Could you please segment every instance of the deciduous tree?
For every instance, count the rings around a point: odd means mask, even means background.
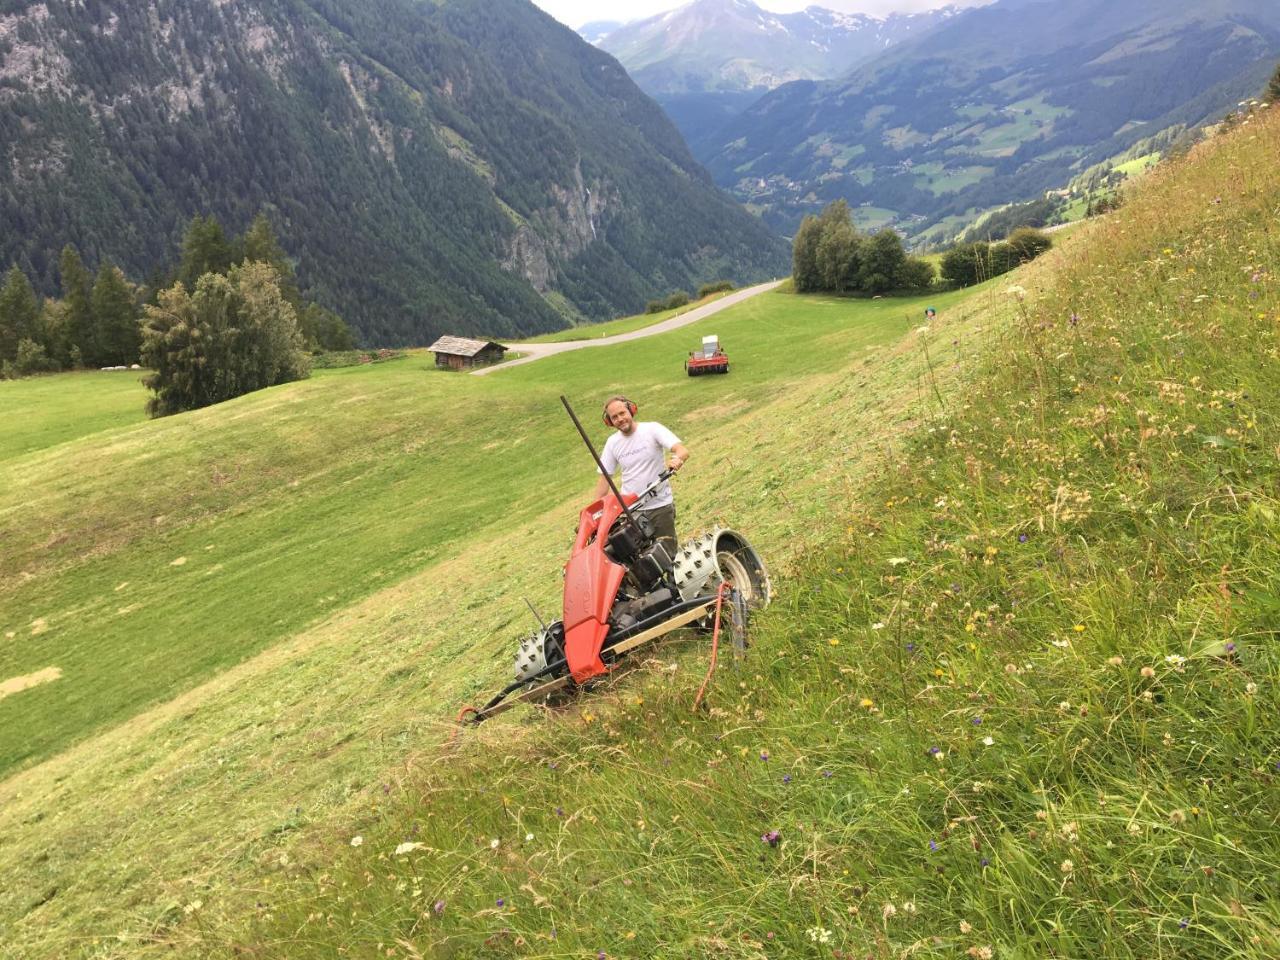
[[[310,371],[293,307],[281,297],[278,275],[267,263],[246,263],[225,275],[210,273],[200,277],[192,294],[180,283],[159,293],[157,304],[146,306],[142,348],[143,364],[155,371],[143,381],[154,394],[146,406],[151,416],[160,416],[210,405],[257,389],[306,377]]]

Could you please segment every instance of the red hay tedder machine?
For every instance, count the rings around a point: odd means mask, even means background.
[[[607,473],[611,493],[581,509],[575,542],[565,568],[562,617],[548,624],[539,619],[540,629],[521,641],[515,657],[515,679],[482,707],[464,707],[458,719],[478,723],[521,702],[543,701],[554,694],[579,688],[607,675],[624,655],[684,625],[713,631],[712,668],[721,619],[726,610],[736,650],[745,649],[748,611],[769,604],[772,590],[764,563],[746,539],[733,530],[718,528],[688,541],[672,557],[639,507],[672,475],[667,470],[652,487],[638,495],[620,493]],[[560,398],[602,472],[599,457],[566,399]]]
[[[689,358],[685,362],[685,368],[688,376],[697,376],[712,373],[724,374],[729,372],[729,361],[720,344],[717,336],[710,335],[702,338],[702,345],[700,350],[690,352]]]

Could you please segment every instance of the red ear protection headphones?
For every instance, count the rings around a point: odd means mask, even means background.
[[[603,421],[606,426],[613,426],[608,413],[608,407],[614,402],[620,401],[624,403],[630,414],[634,417],[637,412],[637,405],[624,396],[617,395],[610,398],[604,405],[602,416]]]

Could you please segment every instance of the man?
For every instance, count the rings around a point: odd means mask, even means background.
[[[689,458],[689,451],[674,433],[658,422],[639,422],[635,420],[636,405],[623,396],[613,396],[604,405],[604,421],[617,431],[606,441],[601,457],[602,464],[611,477],[621,468],[620,492],[640,494],[650,487],[658,478],[665,466],[677,472]],[[658,537],[665,541],[669,553],[674,557],[678,545],[675,521],[675,504],[669,482],[665,482],[640,505],[640,511],[650,520]],[[593,497],[598,500],[610,491],[606,476],[600,475]],[[665,463],[664,451],[670,451],[672,457]]]

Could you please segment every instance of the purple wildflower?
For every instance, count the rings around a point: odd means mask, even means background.
[[[442,899],[435,901],[433,907],[433,911],[436,916],[442,916],[446,907],[446,901]]]
[[[820,773],[824,779],[830,779],[833,775],[830,770],[824,770]]]
[[[1070,322],[1072,326],[1076,326],[1080,319],[1077,313],[1073,312],[1070,317]]]
[[[1025,532],[1019,535],[1018,540],[1020,543],[1024,543],[1028,541],[1028,536]]]
[[[762,750],[759,755],[759,759],[762,761],[769,761],[770,756],[767,750]]]
[[[762,834],[761,840],[766,843],[771,847],[777,847],[780,841],[781,837],[780,831],[775,829]]]
[[[935,746],[931,746],[927,752],[931,755],[936,755],[941,752],[941,748]]]
[[[496,907],[501,908],[505,906],[505,899],[500,897],[496,901]]]
[[[790,784],[792,781],[792,776],[789,774],[785,774],[782,779],[783,784]]]
[[[982,716],[976,716],[971,719],[971,723],[976,726],[982,724],[983,720]]]
[[[557,806],[555,809],[555,814],[559,817],[564,817],[564,812],[563,807]]]
[[[1189,925],[1189,918],[1182,918],[1179,923],[1179,929],[1185,930]]]
[[[1235,651],[1236,647],[1235,642],[1228,642],[1225,647],[1226,653],[1231,653]]]
[[[938,845],[935,840],[931,839],[929,842],[930,851],[935,852],[938,850]]]
[[[982,857],[980,860],[980,867],[986,868],[985,867],[989,866],[990,862],[988,858]]]

